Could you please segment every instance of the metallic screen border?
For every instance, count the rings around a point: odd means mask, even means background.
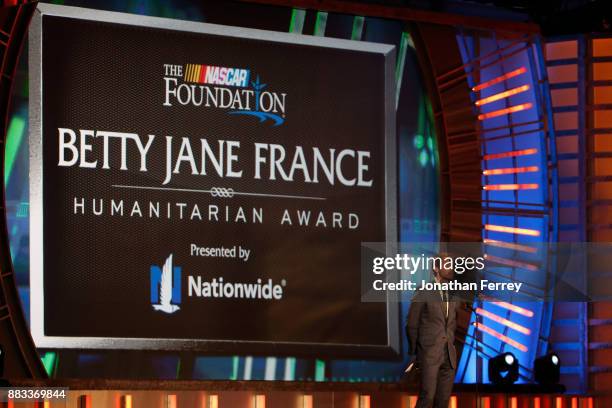
[[[29,73],[30,93],[29,98],[30,192],[30,288],[31,333],[38,348],[173,350],[194,350],[206,353],[228,353],[332,357],[399,358],[401,351],[399,324],[399,302],[391,300],[387,302],[387,345],[339,344],[325,343],[241,341],[231,340],[127,338],[46,336],[44,330],[44,270],[43,177],[42,124],[43,119],[42,94],[42,78],[43,16],[51,16],[145,27],[228,36],[291,44],[314,46],[381,54],[385,59],[385,151],[386,239],[390,246],[389,253],[393,253],[394,243],[398,241],[397,218],[397,170],[396,166],[397,140],[395,125],[395,46],[390,45],[268,31],[120,13],[46,4],[39,4],[30,24],[29,37]]]

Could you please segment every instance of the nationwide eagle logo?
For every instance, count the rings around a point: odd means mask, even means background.
[[[150,287],[151,303],[154,310],[163,312],[168,314],[172,314],[180,309],[179,305],[181,302],[181,268],[177,266],[173,267],[173,256],[171,253],[161,269],[156,265],[152,265],[150,269]]]

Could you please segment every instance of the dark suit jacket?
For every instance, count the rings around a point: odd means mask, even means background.
[[[414,297],[411,303],[406,322],[405,328],[410,350],[410,354],[415,355],[420,365],[441,363],[445,353],[448,353],[451,366],[456,369],[456,350],[454,346],[457,308],[459,303],[455,301],[450,296],[448,318],[445,317],[445,303],[441,301],[439,291],[432,292],[418,292]]]

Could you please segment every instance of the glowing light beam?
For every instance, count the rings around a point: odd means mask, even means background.
[[[509,233],[513,234],[531,236],[538,237],[542,233],[538,230],[523,228],[505,226],[489,224],[485,224],[485,230],[497,232]]]
[[[477,92],[481,90],[506,80],[523,74],[527,72],[527,70],[524,66],[515,70],[509,72],[497,77],[485,82],[479,84],[473,87],[471,91]]]
[[[494,321],[526,335],[531,335],[531,330],[523,326],[490,312],[481,308],[476,308],[475,310],[477,314],[481,315]]]
[[[492,95],[475,101],[474,103],[476,106],[480,106],[500,100],[506,98],[510,97],[514,95],[528,91],[530,89],[529,85],[524,85],[514,88]]]
[[[528,348],[524,345],[486,326],[479,322],[475,322],[474,325],[477,329],[492,336],[509,345],[517,349],[522,352],[527,352]]]
[[[484,120],[514,113],[530,109],[534,106],[531,102],[520,104],[486,113],[480,114],[478,116],[478,120]]]

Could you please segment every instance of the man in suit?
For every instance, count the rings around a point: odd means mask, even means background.
[[[448,291],[444,290],[433,290],[428,292],[420,291],[414,296],[410,306],[405,327],[411,355],[411,367],[409,366],[407,371],[419,367],[421,380],[419,397],[415,408],[448,408],[453,385],[457,361],[456,350],[454,345],[456,324],[457,307],[458,303],[450,299]],[[434,270],[434,277],[437,282],[447,282],[452,279],[454,274],[451,269]]]

